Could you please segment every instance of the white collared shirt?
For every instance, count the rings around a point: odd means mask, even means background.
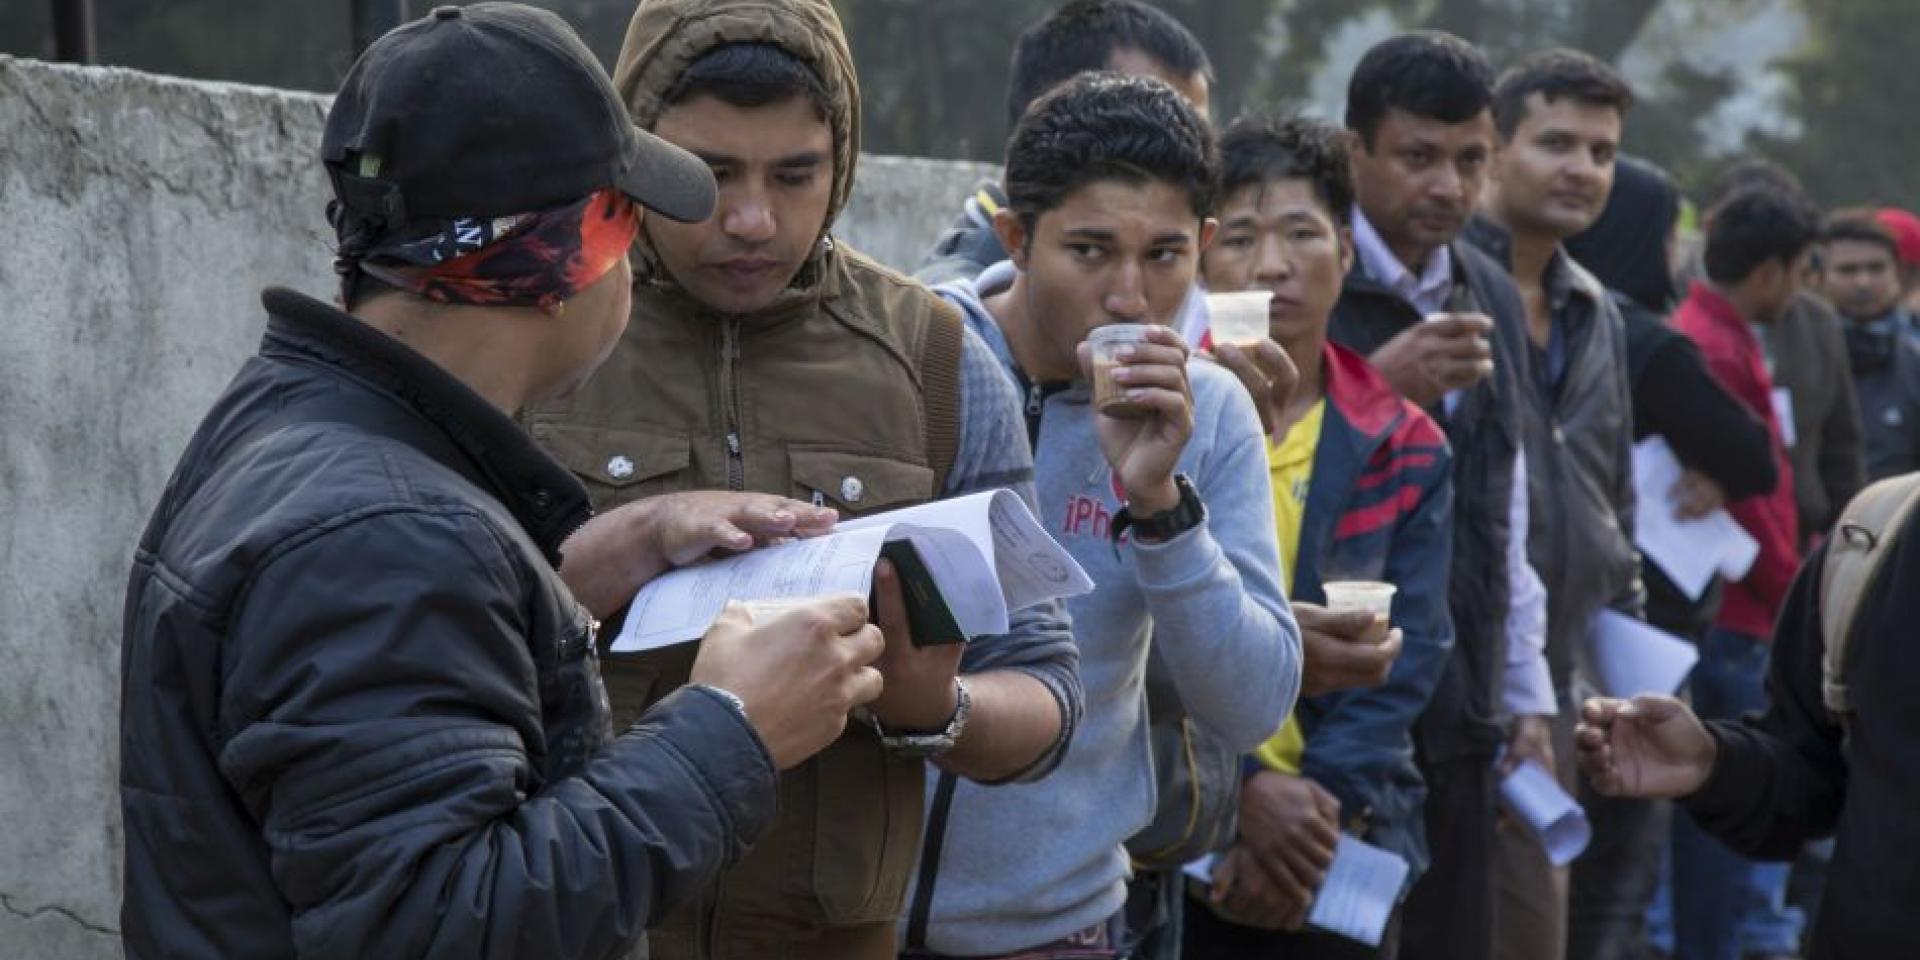
[[[1351,217],[1354,242],[1364,270],[1368,276],[1392,289],[1424,315],[1445,311],[1453,282],[1451,248],[1443,244],[1430,253],[1419,275],[1415,275],[1394,253],[1356,204]]]

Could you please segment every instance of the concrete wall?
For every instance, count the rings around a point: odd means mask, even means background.
[[[120,832],[116,783],[120,605],[131,548],[195,422],[260,336],[258,289],[275,282],[324,296],[331,290],[322,175],[314,159],[327,101],[318,96],[0,57],[0,445],[0,933],[0,957],[58,960],[118,957]],[[951,216],[955,204],[986,166],[867,156],[841,236],[892,264],[912,261]]]

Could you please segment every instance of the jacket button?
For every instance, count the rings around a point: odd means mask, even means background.
[[[631,459],[623,455],[617,455],[609,460],[606,466],[606,473],[612,478],[618,480],[632,476],[635,470],[635,465]]]
[[[864,497],[864,483],[857,477],[850,476],[843,479],[840,486],[841,499],[848,503],[859,503]]]

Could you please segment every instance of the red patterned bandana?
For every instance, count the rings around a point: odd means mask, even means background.
[[[357,266],[381,281],[441,303],[552,308],[601,279],[627,252],[638,232],[639,219],[631,199],[611,187],[568,205],[533,213],[493,219],[464,218],[448,222],[437,233],[372,249]]]

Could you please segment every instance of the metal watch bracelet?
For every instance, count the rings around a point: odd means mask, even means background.
[[[943,729],[932,733],[890,733],[875,716],[868,715],[884,746],[890,751],[901,756],[930,758],[944,753],[953,748],[964,731],[971,708],[971,695],[963,678],[955,677],[956,703],[954,712]]]

